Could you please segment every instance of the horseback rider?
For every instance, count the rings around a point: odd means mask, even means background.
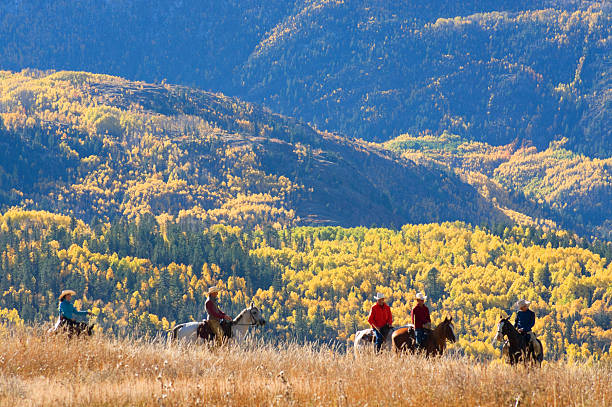
[[[218,299],[219,288],[214,286],[209,288],[208,292],[208,296],[205,305],[206,311],[208,315],[208,324],[211,329],[215,335],[216,340],[218,345],[222,345],[224,336],[221,325],[221,321],[232,321],[232,318],[220,310],[217,303]]]
[[[80,311],[75,308],[71,301],[76,292],[72,290],[63,290],[59,297],[59,306],[58,304],[59,319],[56,325],[55,330],[65,325],[70,328],[78,331],[82,331],[88,329],[87,324],[76,319],[77,318],[88,315],[92,315],[92,311]]]
[[[535,324],[536,317],[534,312],[529,309],[530,302],[524,299],[520,299],[515,305],[518,310],[516,316],[515,327],[522,337],[524,345],[527,346],[531,339],[532,329]]]
[[[412,322],[415,328],[416,341],[417,347],[423,348],[424,346],[427,331],[431,330],[431,322],[429,310],[425,303],[427,297],[422,293],[420,292],[416,294],[416,299],[417,305],[412,309],[411,316]]]
[[[375,337],[375,348],[376,352],[380,352],[382,345],[385,341],[387,336],[391,330],[393,320],[390,307],[385,302],[385,296],[381,293],[377,293],[374,299],[376,302],[372,307],[368,318],[368,322],[374,331]]]

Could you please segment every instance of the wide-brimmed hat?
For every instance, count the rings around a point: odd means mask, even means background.
[[[425,301],[427,300],[427,296],[425,295],[421,292],[417,293],[415,297],[416,297],[416,299]]]
[[[381,299],[385,299],[386,298],[384,294],[379,292],[378,291],[374,297],[375,300],[377,301]]]
[[[213,293],[218,293],[222,290],[219,287],[215,286],[210,286],[207,293],[209,295]]]
[[[72,290],[63,290],[60,295],[59,298],[60,302],[66,295],[76,295],[76,292]]]
[[[530,305],[531,302],[525,299],[520,299],[520,300],[516,302],[515,307],[518,309],[522,308],[521,307]]]

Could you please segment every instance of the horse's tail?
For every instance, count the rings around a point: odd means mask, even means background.
[[[184,324],[180,324],[175,326],[168,331],[168,339],[171,341],[175,341],[178,337],[178,332],[183,326],[184,328]]]
[[[539,349],[536,350],[536,358],[539,363],[541,363],[543,360],[544,353],[542,344],[540,340],[536,338],[536,339]]]

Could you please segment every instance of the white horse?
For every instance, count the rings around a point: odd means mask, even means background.
[[[265,325],[265,319],[263,318],[259,309],[251,304],[251,306],[242,310],[231,322],[228,327],[224,330],[226,337],[235,339],[241,342],[245,337],[249,328],[255,326],[261,326]],[[198,322],[194,321],[180,324],[173,327],[168,335],[171,340],[180,340],[189,343],[200,343],[206,340],[214,340],[214,335],[208,325],[207,321],[202,321]]]
[[[370,329],[360,330],[355,333],[354,342],[354,352],[357,356],[360,352],[367,351],[374,351],[374,342],[375,336],[374,331],[371,327]],[[386,339],[381,348],[388,351],[392,351],[392,335],[395,330],[402,328],[408,327],[408,325],[398,327],[394,327],[387,333]]]

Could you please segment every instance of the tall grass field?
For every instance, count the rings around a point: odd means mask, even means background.
[[[46,336],[42,327],[17,327],[0,331],[0,406],[366,406],[612,406],[612,366],[608,361],[588,365],[564,361],[544,363],[541,368],[510,367],[495,361],[475,361],[456,356],[428,359],[418,356],[398,356],[390,353],[358,355],[317,345],[271,345],[256,343],[213,349],[204,346],[168,344],[164,341],[117,339],[98,334],[90,338],[74,338],[70,340],[63,336]]]

